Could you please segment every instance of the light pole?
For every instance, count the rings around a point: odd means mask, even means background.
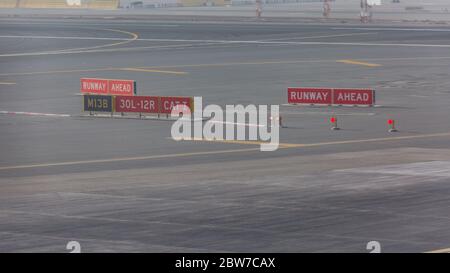
[[[326,19],[327,18],[330,16],[331,8],[329,1],[331,0],[323,0],[323,15]]]
[[[256,5],[256,16],[258,19],[261,18],[262,12],[262,0],[257,0],[255,1]]]
[[[369,19],[368,16],[368,5],[367,0],[361,0],[360,7],[361,5],[360,19],[362,23],[367,23]]]

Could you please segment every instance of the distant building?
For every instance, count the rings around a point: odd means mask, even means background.
[[[30,8],[81,8],[116,9],[119,5],[119,0],[0,0],[7,4],[16,3],[11,7]]]
[[[147,8],[175,7],[182,7],[205,6],[220,6],[231,5],[231,0],[120,0],[120,7],[125,8],[138,8],[142,7]]]

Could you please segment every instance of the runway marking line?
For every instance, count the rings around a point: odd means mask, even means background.
[[[175,71],[159,70],[153,69],[135,68],[122,68],[118,70],[126,71],[141,72],[156,73],[167,74],[184,75],[188,74],[187,72]]]
[[[349,144],[363,143],[374,142],[380,142],[391,141],[404,140],[415,139],[426,138],[441,137],[445,137],[450,136],[450,132],[445,132],[447,133],[425,134],[405,136],[390,137],[382,138],[374,138],[355,140],[348,140],[328,142],[324,142],[305,144],[283,144],[285,145],[289,145],[292,147],[309,147],[326,146],[330,145]]]
[[[364,33],[347,33],[343,34],[327,35],[308,36],[304,37],[291,37],[285,38],[265,39],[261,41],[276,41],[295,40],[313,39],[328,38],[345,37],[352,36],[371,35],[378,34],[375,32],[368,32]],[[1,39],[1,35],[0,37]]]
[[[4,38],[31,39],[49,39],[70,40],[94,40],[121,41],[127,41],[130,39],[126,38],[122,38],[104,37],[92,37],[72,36],[47,36],[27,35],[1,35],[0,38]]]
[[[172,71],[155,69],[135,68],[120,68],[106,67],[108,68],[86,69],[63,70],[43,71],[30,72],[18,73],[10,73],[0,74],[0,76],[28,76],[39,75],[58,74],[77,73],[92,72],[115,71],[121,71],[142,72],[153,73],[176,74],[180,75],[184,74],[188,74],[187,72],[177,71]]]
[[[99,68],[95,69],[80,69],[66,70],[62,70],[42,71],[29,72],[17,73],[8,73],[0,74],[0,76],[20,76],[39,75],[53,74],[64,73],[71,73],[90,72],[110,71],[112,71],[117,70],[121,68]]]
[[[159,159],[183,157],[208,155],[236,153],[260,151],[260,148],[247,148],[243,149],[221,150],[212,151],[195,152],[172,154],[133,157],[114,158],[108,159],[86,160],[64,162],[23,165],[9,166],[0,167],[0,171],[4,170],[27,169],[31,168],[54,167],[59,166],[82,165],[96,163],[107,163],[116,162],[133,161],[144,160]],[[405,136],[381,138],[364,139],[329,142],[324,142],[305,144],[294,144],[284,143],[280,144],[280,149],[297,148],[313,147],[344,144],[350,144],[372,142],[377,142],[392,141],[412,139],[426,138],[450,136],[450,132],[445,133],[428,134]],[[260,144],[265,142],[255,143],[249,143],[243,142],[246,144]],[[241,144],[236,142],[233,144]]]
[[[131,38],[123,41],[109,44],[96,46],[81,48],[69,49],[65,49],[53,51],[51,52],[59,52],[63,53],[65,52],[76,51],[89,50],[115,46],[127,44],[137,40],[139,38],[138,34],[131,32],[121,30],[111,29],[100,29],[98,30],[104,31],[108,31],[126,34],[131,36]]]
[[[17,115],[36,116],[55,117],[71,117],[71,115],[67,114],[63,114],[45,113],[30,112],[16,111],[0,111],[0,114]]]
[[[265,125],[257,124],[247,123],[235,122],[219,121],[211,120],[208,122],[216,124],[222,124],[227,125],[225,124],[239,125],[247,127],[266,127]]]
[[[0,82],[0,85],[14,85],[17,83],[13,82]]]
[[[359,61],[347,59],[343,60],[338,60],[335,62],[347,64],[358,65],[370,67],[379,67],[383,65],[371,63]]]
[[[321,63],[336,62],[336,59],[312,60],[305,59],[303,60],[290,60],[268,61],[261,61],[239,62],[220,63],[200,64],[191,64],[152,66],[138,67],[134,67],[133,70],[139,70],[143,69],[148,70],[164,70],[169,68],[210,67],[232,66],[243,65],[260,65],[283,64],[312,63]],[[120,71],[128,68],[120,67],[105,67],[107,68],[85,69],[64,70],[44,71],[28,72],[6,73],[0,74],[0,76],[17,76],[40,75],[63,73],[97,72],[106,71]],[[394,58],[366,58],[363,60],[370,61],[400,61],[404,60],[406,61],[410,60],[414,61],[421,60],[437,60],[450,59],[450,57],[446,56],[440,57],[416,57]],[[178,73],[181,71],[173,71]]]
[[[193,67],[191,68],[216,67],[228,66],[251,65],[263,65],[282,64],[286,64],[309,63],[317,63],[332,62],[336,60],[297,60],[291,61],[293,60],[289,61],[264,61],[242,62],[231,62],[203,64],[194,64],[176,65],[154,66],[142,67],[138,67],[143,69],[164,68],[188,68]]]
[[[315,46],[313,45],[336,46],[362,46],[367,47],[371,46],[394,47],[421,47],[444,48],[450,48],[450,44],[413,44],[391,43],[376,43],[354,42],[300,42],[278,41],[263,41],[253,40],[249,41],[239,40],[200,40],[178,39],[139,39],[139,41],[168,42],[178,42],[201,43],[231,44],[264,45],[273,45],[277,46],[284,45],[308,45]],[[87,48],[75,49],[71,49],[43,52],[14,53],[8,54],[0,54],[0,57],[10,57],[33,56],[54,55],[71,54],[101,52],[103,51],[97,48],[109,47],[135,41],[136,41],[135,36],[131,39],[123,42]],[[104,49],[105,52],[111,52],[115,50],[123,50],[123,48],[118,48],[116,49]],[[96,49],[98,50],[91,50]]]
[[[88,160],[65,162],[36,164],[1,167],[0,166],[0,170],[4,170],[25,169],[31,168],[50,167],[59,166],[80,165],[96,163],[109,163],[114,162],[133,161],[144,160],[157,159],[170,158],[183,157],[203,155],[222,154],[242,152],[255,151],[259,151],[259,148],[248,148],[246,149],[223,150],[213,151],[197,152],[185,153],[158,155],[149,156],[133,157],[116,158],[108,159]]]
[[[345,144],[351,144],[371,142],[376,142],[393,141],[400,140],[417,139],[422,138],[435,137],[450,136],[450,132],[446,133],[428,134],[405,136],[392,137],[380,138],[374,138],[354,140],[349,140],[326,142],[322,142],[305,144],[285,143],[279,143],[279,148],[302,148],[313,147],[334,145]],[[259,141],[233,140],[222,140],[199,138],[193,138],[189,139],[178,139],[178,141],[194,141],[215,142],[233,144],[243,144],[252,145],[269,144],[269,142]],[[169,137],[168,139],[173,139]]]
[[[441,29],[433,28],[388,28],[370,27],[333,27],[330,29],[337,30],[357,30],[376,31],[416,31],[423,32],[421,31],[432,32],[450,32],[450,29],[445,29],[439,28]]]
[[[269,142],[258,141],[240,140],[235,140],[217,139],[197,138],[184,139],[180,139],[168,137],[167,139],[171,139],[175,141],[189,141],[208,142],[213,142],[222,143],[235,144],[254,145],[268,144]],[[280,144],[280,146],[282,145],[284,144]]]
[[[132,37],[128,39],[120,38],[111,38],[114,40],[122,40],[118,42],[107,44],[89,47],[79,48],[73,48],[48,51],[35,52],[19,53],[4,54],[0,55],[0,57],[10,57],[31,56],[54,55],[68,54],[81,53],[86,53],[90,50],[95,50],[96,48],[99,52],[101,48],[110,47],[127,44],[137,40],[139,38],[138,34],[131,32],[121,30],[111,29],[94,29],[97,30],[104,31],[108,31],[127,34]],[[107,40],[105,37],[101,40]]]

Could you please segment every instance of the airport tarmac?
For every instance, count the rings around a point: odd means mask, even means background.
[[[67,241],[80,241],[83,252],[366,252],[368,241],[379,241],[383,252],[407,252],[448,251],[450,235],[447,227],[450,221],[450,107],[450,28],[442,26],[384,26],[329,24],[201,22],[127,20],[25,19],[0,20],[0,252],[66,252]],[[202,96],[204,105],[253,104],[279,105],[286,127],[280,130],[281,148],[273,152],[261,152],[256,142],[173,141],[170,137],[172,121],[81,117],[82,97],[78,95],[81,77],[132,79],[137,81],[138,94],[162,96]],[[287,86],[375,88],[377,107],[287,106]],[[337,115],[341,130],[332,132],[328,118]],[[387,119],[395,119],[399,132],[388,133]]]

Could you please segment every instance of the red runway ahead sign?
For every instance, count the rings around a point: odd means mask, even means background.
[[[374,105],[375,103],[374,90],[362,89],[334,89],[333,92],[334,93],[333,98],[333,104],[342,105]]]
[[[81,93],[102,94],[108,94],[108,88],[109,88],[108,84],[108,80],[104,79],[83,78],[80,81],[81,87],[80,89]]]
[[[115,96],[115,112],[122,112],[149,113],[155,113],[155,114],[159,113],[159,97],[145,96]]]
[[[80,89],[81,93],[100,94],[119,95],[132,96],[136,94],[136,85],[135,81],[131,80],[123,80],[107,79],[85,78],[81,78],[80,81],[81,87]]]
[[[109,94],[114,95],[119,95],[132,96],[136,94],[135,83],[135,81],[131,80],[109,80]]]
[[[192,114],[193,110],[193,102],[191,97],[160,97],[160,113],[165,114],[171,114],[172,109],[176,106],[179,105],[184,105],[188,106],[191,111]]]
[[[326,88],[288,88],[288,103],[295,104],[295,103],[304,104],[332,104],[332,89]]]
[[[288,104],[312,104],[335,105],[365,105],[370,106],[375,104],[375,91],[370,89],[354,89],[332,88],[288,88]]]

